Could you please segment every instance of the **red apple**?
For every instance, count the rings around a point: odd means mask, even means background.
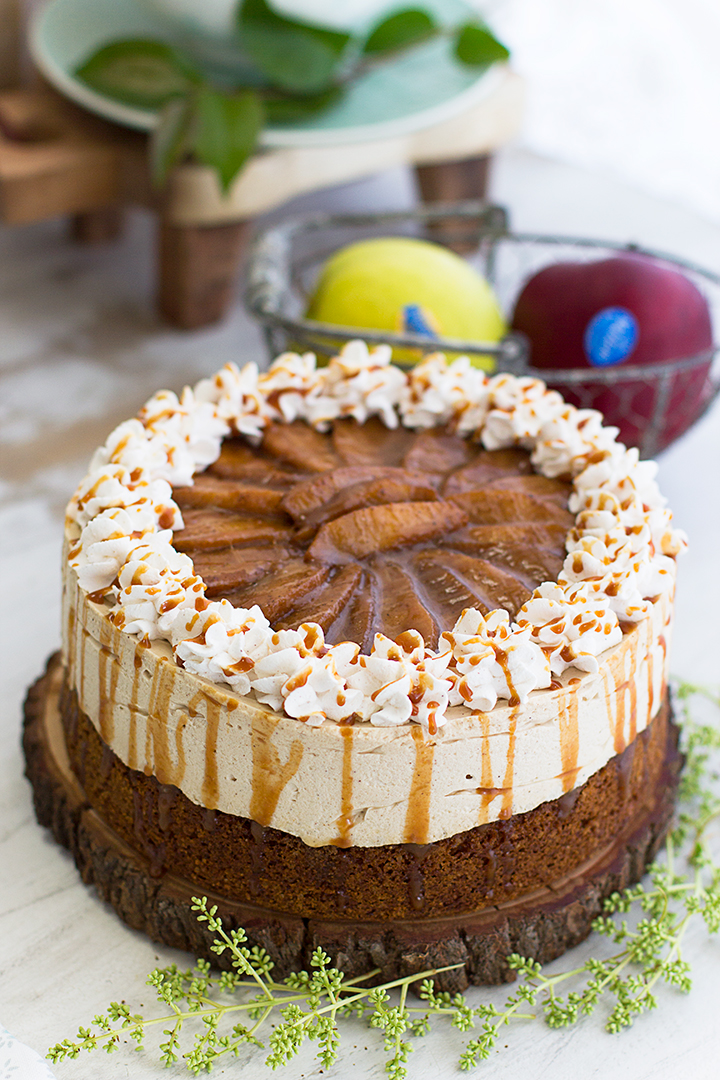
[[[528,280],[517,300],[511,326],[530,338],[532,367],[549,369],[639,365],[688,358],[713,347],[712,326],[707,300],[693,283],[678,270],[658,260],[643,255],[625,254],[587,263],[564,262],[546,267]],[[623,443],[640,446],[655,414],[658,390],[657,376],[644,380],[620,380],[611,385],[589,381],[574,391],[561,386],[565,398],[578,405],[603,411],[607,423],[618,425]],[[704,407],[709,391],[709,361],[672,377],[669,397],[651,448],[654,453],[668,445],[690,426]]]

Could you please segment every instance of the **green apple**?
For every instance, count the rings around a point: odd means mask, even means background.
[[[411,238],[389,237],[362,241],[341,249],[324,265],[307,310],[308,318],[341,326],[404,332],[426,333],[430,336],[446,336],[470,341],[495,343],[506,333],[506,326],[491,287],[466,261],[441,245]],[[396,350],[392,358],[402,362],[417,362],[421,355],[418,350]],[[486,370],[492,370],[495,364],[491,357],[475,356],[471,362]]]

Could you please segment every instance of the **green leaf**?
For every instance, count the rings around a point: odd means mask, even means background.
[[[305,119],[333,106],[342,98],[345,92],[344,87],[334,86],[318,94],[297,97],[263,95],[263,101],[265,108],[266,118],[269,123],[278,124],[291,123]]]
[[[158,123],[153,132],[150,142],[150,164],[153,183],[157,188],[164,184],[171,169],[189,152],[191,139],[193,112],[193,101],[189,94],[183,97],[173,98],[164,105],[160,113]]]
[[[183,94],[188,88],[188,79],[172,48],[159,42],[138,39],[114,42],[101,48],[76,69],[76,75],[97,92],[132,106],[150,109],[161,108],[170,98]]]
[[[488,65],[494,62],[507,59],[510,54],[508,49],[500,42],[494,36],[484,24],[477,22],[469,22],[460,28],[456,41],[454,52],[457,59],[468,65],[475,66]]]
[[[195,104],[194,135],[191,148],[198,160],[216,170],[222,189],[226,192],[255,148],[264,120],[264,112],[261,100],[255,91],[247,90],[234,94],[225,93],[202,86],[198,91]]]
[[[363,51],[367,54],[375,54],[393,51],[413,45],[432,37],[438,32],[438,25],[430,14],[424,10],[412,8],[396,12],[375,26],[366,40]]]
[[[273,86],[299,94],[316,94],[329,87],[351,35],[314,26],[284,17],[273,11],[265,0],[243,0],[237,18],[242,44],[253,61]]]

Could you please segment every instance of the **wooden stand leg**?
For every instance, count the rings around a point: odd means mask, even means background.
[[[423,202],[430,203],[485,198],[489,174],[490,154],[463,160],[416,166],[415,170]]]
[[[94,210],[82,212],[74,215],[71,220],[71,236],[77,242],[90,245],[106,243],[117,239],[122,231],[123,217],[123,210],[115,205]]]
[[[246,228],[245,222],[203,227],[174,225],[161,221],[159,238],[159,285],[158,304],[161,315],[171,323],[183,329],[199,328],[219,320],[225,313],[232,299]]]
[[[468,159],[416,166],[415,170],[422,201],[429,204],[473,199],[480,200],[486,197],[489,174],[490,154]],[[476,244],[467,238],[468,224],[460,219],[445,219],[441,227],[430,226],[430,231],[437,240],[460,254],[473,249]]]

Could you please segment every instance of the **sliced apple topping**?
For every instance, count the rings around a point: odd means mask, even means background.
[[[538,474],[529,475],[509,476],[500,477],[489,482],[488,487],[493,490],[503,490],[513,492],[521,492],[542,500],[548,500],[566,509],[572,486],[566,481],[548,478]]]
[[[220,476],[225,476],[231,478],[237,478],[243,475],[242,470],[246,467],[253,464],[259,460],[251,446],[243,438],[225,438],[222,444],[219,457],[210,466],[208,471]]]
[[[308,555],[322,562],[333,563],[347,562],[380,552],[438,538],[447,532],[462,526],[468,519],[464,510],[451,503],[429,501],[392,503],[353,511],[323,525],[309,549]]]
[[[260,606],[268,620],[272,623],[288,612],[323,583],[330,575],[330,567],[311,563],[301,558],[291,558],[274,573],[270,574],[245,588],[229,593],[227,599],[235,606],[241,608],[249,608],[256,604]]]
[[[317,431],[303,422],[298,421],[291,424],[274,423],[269,425],[265,431],[262,443],[262,449],[271,456],[307,472],[319,472],[339,467],[342,463],[333,450],[331,437]]]
[[[564,541],[573,518],[566,509],[570,485],[534,474],[526,450],[487,451],[441,429],[430,431],[389,430],[376,418],[362,426],[350,419],[336,422],[330,435],[320,433],[303,423],[269,425],[261,446],[254,449],[238,438],[225,440],[219,459],[189,487],[176,489],[174,495],[182,509],[186,527],[175,534],[175,547],[192,555],[210,598],[225,596],[238,608],[258,604],[276,629],[296,628],[303,622],[319,622],[330,644],[352,639],[368,652],[378,631],[394,639],[408,629],[419,630],[429,647],[436,647],[440,633],[453,625],[465,607],[474,607],[485,613],[500,606],[514,615],[536,585],[556,578],[564,557]]]
[[[211,507],[265,514],[271,514],[278,511],[283,497],[283,491],[257,485],[253,485],[236,480],[223,479],[203,472],[196,477],[193,486],[175,489],[174,498],[181,508]]]
[[[416,480],[387,476],[354,484],[338,492],[333,498],[308,514],[301,529],[297,535],[299,540],[310,539],[322,524],[357,509],[393,503],[431,501],[437,498],[435,490],[421,478]]]
[[[529,452],[519,449],[510,448],[494,451],[479,450],[471,463],[455,471],[446,479],[443,489],[445,495],[472,490],[483,487],[492,481],[508,475],[533,475]]]
[[[513,525],[492,525],[488,526],[469,526],[446,538],[444,542],[448,547],[470,554],[475,554],[496,565],[510,570],[532,589],[544,581],[555,580],[563,564],[564,552],[562,548],[563,530],[559,528],[560,535],[553,538],[544,527],[535,529],[531,526]]]
[[[277,624],[278,629],[296,628],[305,622],[314,622],[319,624],[324,632],[328,630],[341,614],[357,589],[363,574],[362,567],[354,562],[340,568],[333,578],[323,584],[302,603],[288,612]]]
[[[195,570],[207,584],[206,595],[212,597],[249,585],[280,566],[290,557],[289,548],[281,546],[225,548],[216,551],[198,552],[193,557]]]
[[[276,520],[255,518],[250,516],[219,510],[197,509],[186,511],[183,515],[185,527],[174,534],[173,543],[178,550],[192,555],[195,551],[210,551],[234,545],[282,542],[290,538],[291,528]]]
[[[402,462],[406,468],[433,474],[443,474],[467,465],[475,456],[477,451],[474,445],[444,431],[429,430],[418,435],[413,446],[405,456]]]
[[[515,545],[532,545],[564,555],[564,543],[567,532],[565,527],[556,523],[548,522],[542,524],[500,523],[481,525],[469,525],[448,536],[447,541],[448,546],[470,551],[479,551],[494,547],[505,548]]]
[[[446,562],[447,552],[423,551],[415,554],[412,561],[413,572],[421,587],[427,606],[434,611],[443,629],[451,628],[466,608],[475,608],[485,614],[490,610],[480,597],[473,591],[468,584],[449,568]]]
[[[423,553],[423,566],[442,568],[464,582],[474,596],[478,598],[487,609],[503,608],[513,616],[529,597],[531,592],[517,577],[485,560],[461,552],[449,550],[437,550]]]
[[[377,630],[394,640],[402,633],[410,629],[416,629],[423,637],[427,646],[432,648],[436,647],[439,635],[438,624],[418,597],[416,584],[408,573],[395,561],[377,559],[370,565],[380,587],[380,598],[376,620]]]
[[[374,641],[377,605],[375,594],[375,578],[369,574],[363,574],[361,581],[346,610],[326,635],[326,640],[331,644],[347,640],[356,642],[363,652],[369,652]]]
[[[378,480],[393,480],[405,484],[413,488],[423,488],[428,492],[427,499],[435,498],[435,491],[424,474],[395,467],[377,466],[348,466],[314,476],[302,483],[298,483],[283,499],[282,506],[297,523],[303,523],[316,511],[338,496],[359,485]],[[403,501],[396,499],[385,499],[384,501]]]
[[[450,495],[452,502],[465,511],[470,521],[479,524],[495,524],[509,522],[551,522],[564,525],[566,530],[570,528],[574,519],[570,512],[550,501],[537,498],[521,491],[510,491],[499,488],[486,487],[484,489]]]
[[[378,417],[372,417],[360,426],[354,419],[338,420],[334,426],[332,436],[334,448],[342,460],[350,465],[400,465],[405,455],[416,439],[415,433],[401,427],[389,430]]]

